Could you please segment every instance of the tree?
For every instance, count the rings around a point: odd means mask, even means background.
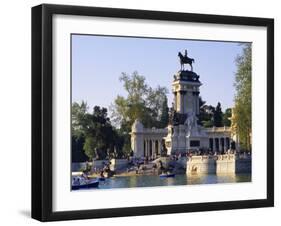
[[[162,104],[160,116],[160,123],[159,127],[162,128],[163,128],[167,127],[169,120],[169,114],[168,101],[166,96],[165,95],[164,100]]]
[[[235,128],[234,132],[238,136],[240,145],[241,148],[247,150],[251,150],[251,131],[252,133],[251,126],[252,126],[251,121],[252,110],[251,108],[252,100],[251,95],[252,75],[251,77],[252,71],[252,49],[251,44],[244,44],[244,46],[242,54],[236,58],[237,72],[236,70],[234,86],[236,90],[235,101],[235,105],[233,111],[233,128]]]
[[[201,99],[203,98],[199,97],[199,110],[198,123],[204,127],[213,127],[214,125],[213,117],[215,109],[212,105],[206,105],[206,102]]]
[[[81,104],[74,102],[72,105],[72,135],[76,137],[77,138],[83,136],[85,131],[84,130],[88,124],[86,116],[88,110],[88,106],[86,102],[82,101]]]
[[[95,106],[92,113],[88,113],[88,106],[83,100],[81,104],[75,102],[72,105],[72,155],[74,161],[85,161],[85,154],[89,159],[96,158],[103,159],[114,152],[117,157],[121,157],[122,153],[121,151],[123,146],[124,140],[122,136],[118,132],[111,124],[110,120],[107,114],[107,109]]]
[[[213,117],[214,125],[216,127],[221,127],[223,124],[222,120],[223,114],[221,109],[221,105],[219,101],[215,109]]]
[[[84,143],[83,148],[85,150],[85,154],[91,159],[94,159],[92,158],[97,157],[96,148],[95,141],[93,137],[91,136],[87,136]]]
[[[146,82],[144,76],[140,75],[136,71],[129,75],[123,72],[118,80],[123,83],[123,87],[127,93],[126,97],[118,95],[111,106],[111,115],[113,119],[114,124],[120,130],[120,134],[122,134],[124,141],[123,152],[130,153],[131,149],[130,144],[130,137],[129,132],[131,131],[131,127],[135,120],[138,119],[144,124],[144,126],[149,128],[154,127],[166,127],[168,120],[168,114],[167,97],[166,95],[168,91],[166,87],[159,86],[155,88],[150,87]]]
[[[148,86],[148,85],[145,81],[145,77],[141,75],[134,71],[131,76],[123,72],[119,80],[123,83],[124,88],[127,93],[127,97],[119,96],[115,99],[114,103],[111,107],[112,115],[114,122],[119,128],[123,124],[129,124],[130,127],[136,119],[140,119],[145,127],[157,127],[161,119],[162,112],[164,108],[163,106],[167,100],[166,94],[168,92],[166,87],[159,86],[154,89]],[[162,113],[165,114],[165,112]]]
[[[84,162],[89,160],[88,156],[84,153],[83,148],[84,143],[85,141],[85,137],[83,136],[79,136],[79,137],[72,135],[72,154],[71,159],[72,157],[72,162]]]
[[[117,133],[112,126],[109,118],[107,115],[107,109],[98,106],[94,106],[92,114],[87,114],[86,116],[88,124],[85,130],[85,135],[86,139],[85,140],[84,147],[85,152],[89,158],[97,158],[102,159],[107,158],[108,154],[112,153],[117,146],[119,142],[119,137]]]
[[[230,119],[232,115],[232,111],[231,108],[227,108],[223,114],[223,125],[228,127],[231,126],[231,121]]]
[[[87,123],[86,119],[86,115],[88,108],[87,103],[83,101],[82,100],[81,104],[74,102],[72,105],[72,161],[75,162],[83,162],[88,160],[88,156],[84,153],[83,147],[85,140],[85,132],[84,128],[86,127]]]

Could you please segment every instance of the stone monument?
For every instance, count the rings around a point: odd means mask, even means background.
[[[187,56],[187,51],[185,51],[185,55],[181,55],[180,51],[178,55],[180,59],[181,69],[174,75],[174,79],[172,85],[172,89],[174,96],[174,102],[170,111],[170,118],[168,128],[168,133],[165,139],[166,147],[168,151],[168,154],[172,154],[182,152],[186,152],[190,150],[198,150],[202,148],[208,148],[209,143],[207,134],[204,131],[202,127],[198,125],[199,105],[199,97],[200,91],[199,89],[202,84],[199,79],[201,77],[193,71],[192,63],[195,61]],[[184,69],[184,64],[190,64],[191,70]]]

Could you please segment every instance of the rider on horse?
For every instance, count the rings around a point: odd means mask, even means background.
[[[192,63],[194,63],[194,59],[193,58],[189,58],[187,55],[187,50],[185,50],[185,55],[183,56],[181,52],[178,53],[179,59],[180,57],[181,70],[185,69],[184,68],[184,64],[189,64],[191,67],[191,71],[193,71],[193,68]]]

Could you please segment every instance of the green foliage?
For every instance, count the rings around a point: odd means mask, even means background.
[[[123,72],[119,80],[123,83],[124,88],[127,93],[127,97],[119,96],[115,99],[114,103],[111,107],[112,115],[114,123],[119,127],[130,127],[136,119],[140,119],[145,127],[157,127],[162,126],[166,123],[167,105],[167,99],[166,95],[168,91],[166,87],[159,86],[154,89],[150,87],[146,82],[144,76],[140,75],[136,72],[133,72],[131,76]]]
[[[160,128],[164,128],[168,125],[169,119],[169,111],[167,98],[166,95],[162,104],[160,116],[160,122],[159,126]]]
[[[84,162],[88,160],[88,156],[84,154],[83,147],[85,141],[85,137],[82,135],[78,137],[73,135],[72,136],[72,162]]]
[[[226,126],[231,126],[231,120],[230,122],[231,114],[231,109],[229,108],[224,111],[226,112],[222,112],[221,105],[219,102],[216,107],[215,107],[211,105],[206,105],[206,102],[201,99],[203,98],[199,97],[199,104],[200,112],[198,118],[198,123],[204,127],[207,128],[215,126],[217,127]]]
[[[85,152],[86,155],[91,159],[97,157],[96,155],[95,148],[96,148],[94,139],[92,138],[94,137],[88,136],[87,136],[85,140],[85,142],[83,148]]]
[[[215,109],[213,119],[214,117],[214,125],[215,127],[219,127],[223,126],[223,120],[222,122],[223,114],[221,109],[221,105],[219,101]]]
[[[204,127],[212,127],[214,126],[213,117],[215,109],[214,107],[210,105],[206,105],[206,102],[201,99],[203,98],[199,97],[199,110],[198,123]]]
[[[88,109],[87,103],[83,101],[82,100],[81,104],[77,103],[73,103],[72,106],[72,134],[72,162],[83,162],[88,160],[88,156],[84,154],[83,147],[85,140],[85,133],[84,129],[87,123],[86,118],[86,113]]]
[[[223,114],[223,119],[222,117],[223,125],[229,127],[231,126],[231,121],[230,119],[232,115],[232,111],[231,108],[227,108]]]
[[[123,72],[120,77],[120,82],[122,82],[124,88],[127,93],[126,97],[118,95],[111,106],[111,110],[113,121],[117,128],[119,128],[120,132],[122,135],[124,143],[123,149],[123,153],[131,153],[130,138],[129,132],[131,131],[131,127],[135,120],[138,119],[142,122],[144,126],[149,128],[154,127],[162,128],[167,126],[168,122],[168,114],[167,97],[166,95],[168,92],[167,88],[159,86],[155,88],[150,87],[146,82],[145,77],[139,74],[136,71],[129,75]]]
[[[84,128],[86,128],[88,122],[86,116],[87,110],[88,112],[88,107],[86,102],[82,101],[81,104],[74,102],[72,105],[72,135],[77,138],[83,136],[85,131],[84,132]]]
[[[242,55],[237,57],[236,62],[237,67],[237,71],[235,77],[235,81],[234,85],[236,90],[235,102],[235,106],[233,110],[234,115],[234,119],[233,123],[234,125],[235,131],[239,138],[240,146],[244,149],[251,150],[251,125],[252,127],[251,118],[252,111],[251,107],[252,99],[251,95],[252,75],[251,77],[252,71],[252,49],[251,44],[245,44]]]
[[[114,151],[114,147],[118,142],[118,135],[111,125],[110,120],[107,115],[107,108],[100,108],[99,106],[95,106],[92,114],[87,115],[88,120],[88,124],[86,129],[86,140],[84,146],[85,153],[91,158],[95,157],[96,158],[103,159],[110,153]]]
[[[84,139],[83,145],[83,150],[90,159],[94,158],[103,159],[115,151],[119,155],[123,145],[123,138],[119,135],[117,130],[113,128],[107,114],[107,109],[95,106],[92,113],[88,113],[87,110],[88,108],[86,103],[82,102],[81,104],[73,103],[72,108],[72,141],[72,148],[75,153],[81,151],[81,144],[77,145],[77,139]]]

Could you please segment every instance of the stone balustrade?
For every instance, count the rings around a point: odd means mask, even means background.
[[[226,154],[222,155],[217,155],[211,156],[207,155],[199,156],[192,156],[188,158],[186,168],[186,172],[187,174],[202,173],[210,174],[217,173],[235,173],[236,171],[236,161],[240,161],[241,160],[236,160],[235,154]]]

